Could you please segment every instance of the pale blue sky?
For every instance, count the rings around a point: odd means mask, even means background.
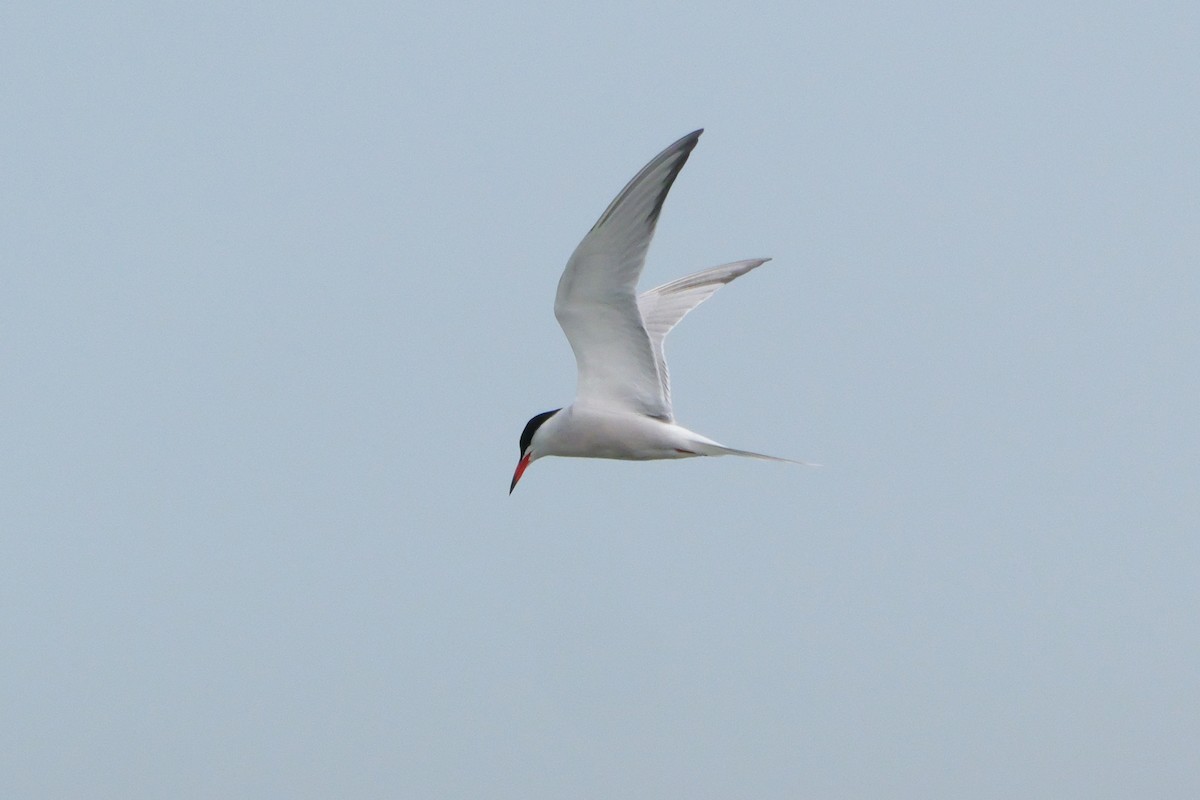
[[[0,12],[0,437],[0,796],[70,798],[834,798],[1191,797],[1200,783],[1200,277],[1200,13],[1194,3],[515,4],[275,3],[178,5],[23,2]],[[730,445],[825,463],[820,471],[729,458],[641,464],[547,458],[506,494],[525,420],[572,399],[575,366],[550,309],[564,260],[619,188],[659,149],[699,126],[708,129],[668,199],[645,275],[646,287],[739,257],[774,257],[683,321],[667,343],[680,422]]]

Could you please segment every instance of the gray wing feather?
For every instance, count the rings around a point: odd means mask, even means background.
[[[703,131],[697,130],[672,144],[640,170],[611,203],[570,258],[559,283],[554,312],[575,354],[579,372],[577,400],[627,408],[655,417],[670,419],[670,407],[659,373],[659,361],[639,311],[636,287],[663,203],[673,183]]]
[[[720,287],[756,268],[771,259],[752,259],[725,264],[684,277],[647,291],[638,296],[637,300],[644,326],[649,338],[666,405],[670,408],[670,394],[669,375],[664,354],[664,341],[666,336],[686,314],[713,295]]]

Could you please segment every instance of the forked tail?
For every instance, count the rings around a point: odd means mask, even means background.
[[[715,443],[705,443],[699,442],[694,444],[692,449],[699,454],[707,456],[716,456],[731,455],[792,464],[810,467],[819,467],[823,465],[773,456],[756,452],[726,447]]]

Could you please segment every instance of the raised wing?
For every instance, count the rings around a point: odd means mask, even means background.
[[[675,179],[703,132],[699,129],[676,141],[653,159],[625,186],[573,252],[558,285],[554,312],[574,352],[578,369],[577,402],[620,408],[668,420],[672,417],[653,346],[640,314],[635,290],[662,205]]]
[[[669,375],[664,355],[663,344],[666,336],[686,314],[710,297],[722,286],[758,267],[771,259],[752,259],[725,264],[684,277],[647,291],[637,297],[637,301],[645,329],[649,337],[663,396],[669,410],[671,405]]]

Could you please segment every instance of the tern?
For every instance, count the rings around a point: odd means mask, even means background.
[[[665,198],[702,134],[701,128],[671,144],[642,168],[609,205],[572,254],[558,283],[554,313],[572,348],[578,367],[577,397],[570,405],[535,415],[527,423],[519,438],[520,456],[510,487],[510,495],[531,462],[549,456],[645,460],[731,455],[786,462],[791,460],[725,446],[675,423],[672,411],[668,372],[663,349],[665,337],[684,316],[726,284],[767,262],[767,258],[748,259],[714,267],[637,294],[637,285]]]

